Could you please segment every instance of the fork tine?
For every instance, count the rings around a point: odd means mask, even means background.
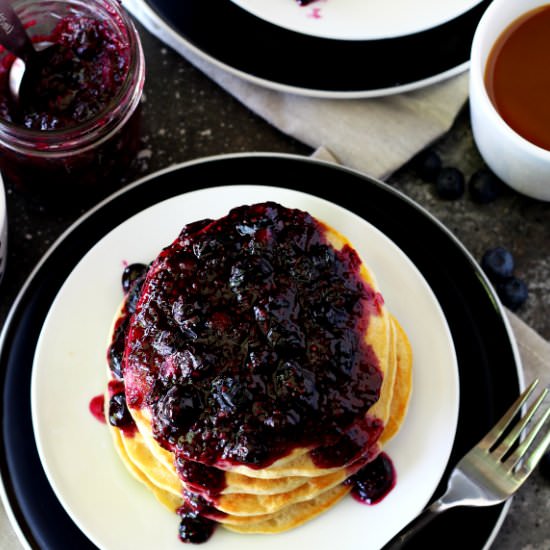
[[[537,465],[546,452],[546,450],[550,445],[550,431],[548,431],[545,436],[537,446],[533,450],[529,457],[525,460],[516,476],[520,483],[529,476],[532,471]]]
[[[510,472],[524,456],[532,443],[545,425],[547,420],[550,416],[550,407],[548,407],[535,424],[518,447],[512,454],[502,465]],[[550,442],[550,430],[530,454],[520,469],[521,475],[528,475],[536,465],[544,453],[546,448]]]
[[[510,450],[512,446],[516,441],[528,423],[534,415],[544,400],[549,390],[544,389],[536,400],[532,404],[525,415],[517,423],[506,437],[492,453],[497,460],[502,459]]]
[[[487,435],[481,440],[478,446],[487,450],[491,449],[498,441],[502,434],[530,396],[538,383],[538,379],[535,379],[517,399],[510,408]]]

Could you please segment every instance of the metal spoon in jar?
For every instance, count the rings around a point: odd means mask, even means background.
[[[31,67],[36,67],[37,70],[45,65],[45,55],[49,56],[52,52],[45,52],[52,44],[51,42],[40,42],[34,46],[22,23],[12,6],[9,0],[0,0],[0,44],[16,56],[9,73],[9,88],[13,98],[17,102],[35,72]]]

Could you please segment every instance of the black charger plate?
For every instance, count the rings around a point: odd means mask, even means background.
[[[70,519],[55,496],[42,469],[35,443],[31,417],[30,384],[34,351],[45,317],[58,291],[76,264],[97,241],[123,221],[151,205],[184,192],[221,184],[261,184],[296,189],[331,201],[357,214],[380,229],[404,251],[423,274],[439,301],[449,324],[458,357],[460,384],[460,406],[457,432],[448,468],[434,496],[441,492],[451,467],[495,422],[519,393],[518,365],[503,312],[475,262],[456,239],[420,207],[388,186],[345,168],[300,157],[258,154],[217,157],[190,163],[147,177],[110,198],[79,220],[48,252],[25,284],[10,312],[0,339],[0,364],[3,416],[0,451],[0,470],[4,484],[6,499],[20,530],[31,547],[52,550],[95,548]],[[455,509],[436,519],[414,544],[436,544],[444,539],[446,548],[482,548],[494,533],[503,512],[503,505],[486,509]]]
[[[189,46],[202,56],[236,74],[269,87],[310,95],[342,97],[362,97],[387,94],[414,88],[442,79],[467,67],[474,32],[481,16],[491,1],[484,0],[466,12],[440,25],[413,34],[376,40],[344,40],[328,39],[291,31],[258,18],[229,0],[219,0],[213,3],[202,0],[129,0],[125,5],[155,34],[177,49],[179,45]],[[163,25],[176,34],[167,40],[169,34]]]

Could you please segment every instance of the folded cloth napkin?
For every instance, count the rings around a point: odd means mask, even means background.
[[[468,77],[466,73],[421,90],[379,98],[347,100],[312,98],[266,89],[224,72],[188,51],[185,56],[215,81],[250,109],[283,132],[314,148],[323,145],[330,149],[342,164],[366,172],[375,177],[384,178],[395,171],[418,152],[449,130],[458,112],[465,102],[468,94]]]

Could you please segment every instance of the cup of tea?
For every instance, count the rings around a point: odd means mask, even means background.
[[[550,61],[550,0],[494,0],[481,18],[473,39],[470,66],[470,108],[472,129],[475,142],[487,165],[507,184],[521,193],[540,200],[550,201]]]

